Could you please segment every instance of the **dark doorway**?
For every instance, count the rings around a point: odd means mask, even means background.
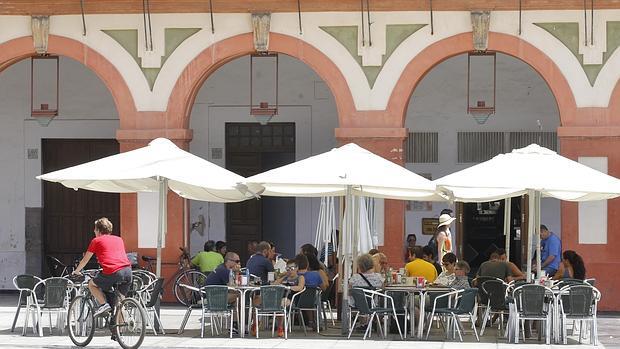
[[[462,224],[458,226],[459,236],[457,240],[462,243],[460,251],[462,258],[469,263],[474,275],[482,263],[489,259],[490,254],[499,248],[505,248],[504,221],[504,200],[490,202],[458,204],[456,213],[460,215]],[[510,253],[509,260],[520,267],[522,262],[522,250],[521,237],[524,236],[522,216],[524,200],[520,197],[511,198],[510,239]]]
[[[120,226],[120,209],[119,194],[107,193],[84,190],[74,190],[66,187],[61,184],[43,181],[43,247],[45,256],[50,255],[55,257],[65,264],[72,264],[75,258],[81,256],[94,236],[93,231],[93,222],[100,217],[108,217],[114,225],[114,233],[118,235]],[[119,153],[119,143],[113,139],[42,139],[42,173],[50,172]],[[48,267],[44,258],[43,272],[48,273]]]
[[[249,200],[242,203],[226,204],[226,238],[229,251],[238,252],[243,263],[249,258],[247,243],[252,240],[261,241],[271,241],[276,244],[278,252],[288,256],[293,256],[295,252],[295,198],[267,197],[263,197],[259,200]],[[257,123],[226,123],[226,168],[242,176],[246,177],[294,162],[295,158],[295,123],[270,123],[266,125],[261,125]]]

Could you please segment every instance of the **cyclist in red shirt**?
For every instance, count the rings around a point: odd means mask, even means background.
[[[107,218],[103,217],[94,222],[94,231],[95,237],[91,242],[82,259],[73,273],[78,275],[94,254],[103,270],[94,278],[90,280],[88,286],[91,293],[95,298],[99,304],[99,308],[95,311],[94,316],[98,316],[111,310],[111,305],[107,303],[104,291],[109,291],[114,285],[122,295],[126,295],[132,278],[131,265],[127,257],[123,240],[119,237],[111,234],[113,229],[113,224]]]

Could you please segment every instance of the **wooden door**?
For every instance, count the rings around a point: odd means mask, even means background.
[[[271,123],[267,125],[261,125],[257,123],[227,123],[225,128],[226,136],[226,168],[242,176],[246,177],[266,171],[295,161],[295,123]],[[285,226],[279,225],[276,229],[292,231],[294,237],[294,220],[295,198],[266,198],[266,200],[251,200],[226,205],[226,238],[229,251],[237,252],[244,263],[249,257],[246,244],[252,240],[260,241],[270,237],[265,231],[265,226],[271,223],[275,207],[285,210],[278,212],[279,217],[283,217],[293,221],[292,229],[290,221]],[[294,251],[294,238],[275,242],[279,245],[286,245],[289,251],[291,243]]]
[[[74,190],[57,183],[43,181],[43,224],[42,235],[44,254],[54,256],[66,264],[70,264],[83,253],[94,236],[93,231],[93,223],[97,218],[108,217],[114,225],[114,233],[118,236],[120,225],[120,209],[119,194],[106,193],[84,190]],[[118,141],[111,139],[42,139],[42,174],[87,162],[118,153],[119,149]],[[48,272],[47,261],[43,258],[43,272]]]

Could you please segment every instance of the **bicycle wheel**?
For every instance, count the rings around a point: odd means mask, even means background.
[[[181,284],[192,286],[199,288],[206,285],[206,276],[201,272],[193,270],[189,270],[181,273],[175,280],[173,291],[177,301],[185,306],[189,306],[191,304],[196,304],[198,300],[193,292],[185,288],[178,286]]]
[[[73,343],[78,346],[83,347],[89,344],[93,337],[95,330],[95,323],[93,315],[93,307],[92,300],[83,296],[78,296],[69,304],[67,322],[69,329],[69,335]]]
[[[116,308],[116,317],[114,326],[116,337],[116,339],[122,348],[127,349],[134,349],[139,347],[142,343],[144,339],[146,328],[146,315],[142,306],[133,298],[124,298]]]

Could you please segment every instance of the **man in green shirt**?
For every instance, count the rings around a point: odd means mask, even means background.
[[[191,261],[192,264],[199,267],[200,271],[204,273],[209,273],[213,271],[218,266],[224,262],[223,256],[219,253],[215,251],[215,242],[212,240],[208,240],[204,245],[204,251],[197,254]]]

